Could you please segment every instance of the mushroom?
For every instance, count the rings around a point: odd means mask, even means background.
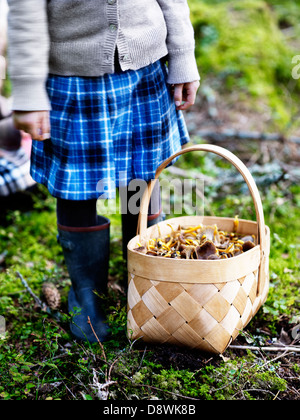
[[[198,235],[198,239],[201,240],[205,235],[205,239],[206,239],[212,242],[219,242],[219,238],[218,231],[216,226],[207,226],[200,229]]]
[[[186,259],[191,259],[191,256],[194,251],[195,247],[194,246],[186,245],[181,245],[179,248],[180,255]]]
[[[246,252],[255,247],[255,244],[254,243],[250,241],[246,241],[243,245],[243,252]]]
[[[213,255],[218,255],[217,249],[215,245],[212,242],[208,240],[209,241],[204,242],[204,244],[196,247],[195,252],[198,260],[199,259],[209,259],[207,258]]]
[[[220,255],[216,254],[214,254],[210,255],[207,259],[208,260],[217,260],[221,259]]]
[[[241,241],[245,242],[244,243],[249,241],[254,243],[254,237],[249,235],[247,236],[243,237],[242,236]]]
[[[158,256],[157,252],[153,251],[154,250],[150,250],[146,252],[146,255],[157,256]]]
[[[140,246],[136,248],[135,247],[134,251],[144,254],[148,253],[147,252],[147,248],[144,246]]]
[[[174,258],[212,260],[225,259],[237,256],[255,247],[255,235],[242,236],[241,234],[236,233],[238,226],[238,218],[235,218],[234,232],[225,232],[218,229],[217,225],[211,226],[205,226],[201,225],[184,227],[178,226],[177,230],[170,224],[171,231],[164,239],[161,235],[160,228],[158,237],[149,239],[146,244],[137,243],[137,247],[133,250],[143,254],[168,258]]]

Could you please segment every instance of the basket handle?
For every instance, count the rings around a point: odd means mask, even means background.
[[[258,242],[262,251],[262,258],[266,247],[266,231],[263,208],[261,198],[256,184],[250,172],[243,162],[236,156],[225,148],[218,146],[207,144],[197,145],[186,148],[175,154],[163,162],[156,170],[155,179],[150,182],[143,196],[141,204],[137,230],[137,235],[141,235],[147,230],[147,223],[148,209],[152,192],[154,188],[155,184],[163,170],[177,157],[184,154],[196,151],[212,152],[229,161],[239,172],[243,177],[248,186],[255,206],[257,223],[258,225]]]

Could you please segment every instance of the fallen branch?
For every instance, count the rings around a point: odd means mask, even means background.
[[[61,316],[59,312],[55,311],[54,311],[44,302],[36,295],[34,293],[30,287],[27,282],[18,270],[15,274],[21,281],[26,290],[33,298],[37,306],[44,312],[45,312],[57,320],[61,320]]]
[[[38,296],[37,297],[29,286],[27,282],[21,274],[17,270],[16,275],[21,281],[23,285],[26,289],[28,293],[32,296],[35,302],[43,311],[47,311],[48,308],[50,310],[46,304],[40,300]]]
[[[280,142],[287,141],[285,142],[295,143],[300,145],[300,137],[293,136],[289,137],[285,137],[283,134],[277,133],[269,133],[253,132],[241,131],[234,129],[225,129],[220,132],[208,130],[198,130],[193,134],[200,137],[212,140],[216,142],[220,142],[225,141],[231,138],[234,138],[244,140],[249,140],[272,141]]]
[[[264,347],[252,346],[234,345],[231,345],[227,348],[231,349],[246,350],[258,351],[275,352],[281,352],[279,351],[286,352],[293,352],[300,353],[300,346],[268,346]]]
[[[95,337],[100,347],[101,347],[103,358],[104,359],[106,364],[107,364],[107,360],[106,355],[103,344],[102,344],[97,335],[94,329],[89,316],[88,317],[88,321],[87,321],[90,326]]]
[[[97,392],[97,397],[101,400],[108,400],[109,394],[109,387],[114,384],[117,384],[117,382],[111,380],[111,375],[113,367],[115,363],[118,359],[116,359],[110,367],[109,370],[107,369],[109,364],[108,363],[104,347],[102,343],[98,337],[94,329],[91,321],[89,315],[88,317],[88,324],[89,324],[96,339],[101,349],[103,358],[105,363],[105,383],[100,383],[99,384],[97,371],[93,368],[93,383],[92,388],[94,388]]]
[[[230,399],[233,400],[238,394],[246,392],[258,392],[267,393],[273,396],[275,398],[273,399],[274,401],[277,397],[279,393],[276,394],[276,395],[272,392],[268,390],[262,389],[250,388],[252,389],[243,389],[234,394]]]

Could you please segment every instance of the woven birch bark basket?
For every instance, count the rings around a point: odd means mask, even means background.
[[[266,300],[269,288],[269,270],[270,230],[265,224],[262,203],[257,186],[247,167],[233,154],[222,147],[211,145],[202,145],[189,147],[172,156],[157,169],[155,179],[150,183],[143,197],[141,204],[137,234],[128,244],[128,298],[127,333],[130,340],[141,339],[146,342],[155,343],[166,343],[201,350],[205,352],[222,354],[254,316]],[[138,243],[146,243],[149,239],[170,234],[170,224],[176,230],[179,226],[215,225],[223,231],[234,232],[234,219],[221,217],[187,216],[172,218],[147,229],[147,212],[152,191],[161,173],[173,159],[183,154],[197,151],[212,152],[227,160],[240,172],[248,186],[255,206],[256,221],[240,220],[237,233],[248,235],[256,235],[257,245],[245,253],[228,259],[212,260],[194,260],[165,258],[142,254],[134,250]]]

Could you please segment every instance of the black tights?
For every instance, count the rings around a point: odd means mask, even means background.
[[[71,201],[72,200],[57,199],[57,220],[59,225],[70,227],[89,227],[97,225],[97,200]],[[138,214],[131,214],[128,210],[128,203],[130,199],[137,191],[132,192],[127,189],[121,189],[120,193],[122,208],[122,220],[123,224],[136,224],[137,222]],[[149,215],[154,215],[160,212],[161,206],[159,183],[157,183],[152,194],[149,209]],[[139,207],[141,203],[137,202],[137,207]]]
[[[70,227],[89,227],[97,225],[97,210],[96,208],[97,200],[74,201],[61,199],[57,199],[57,220],[59,225]]]

